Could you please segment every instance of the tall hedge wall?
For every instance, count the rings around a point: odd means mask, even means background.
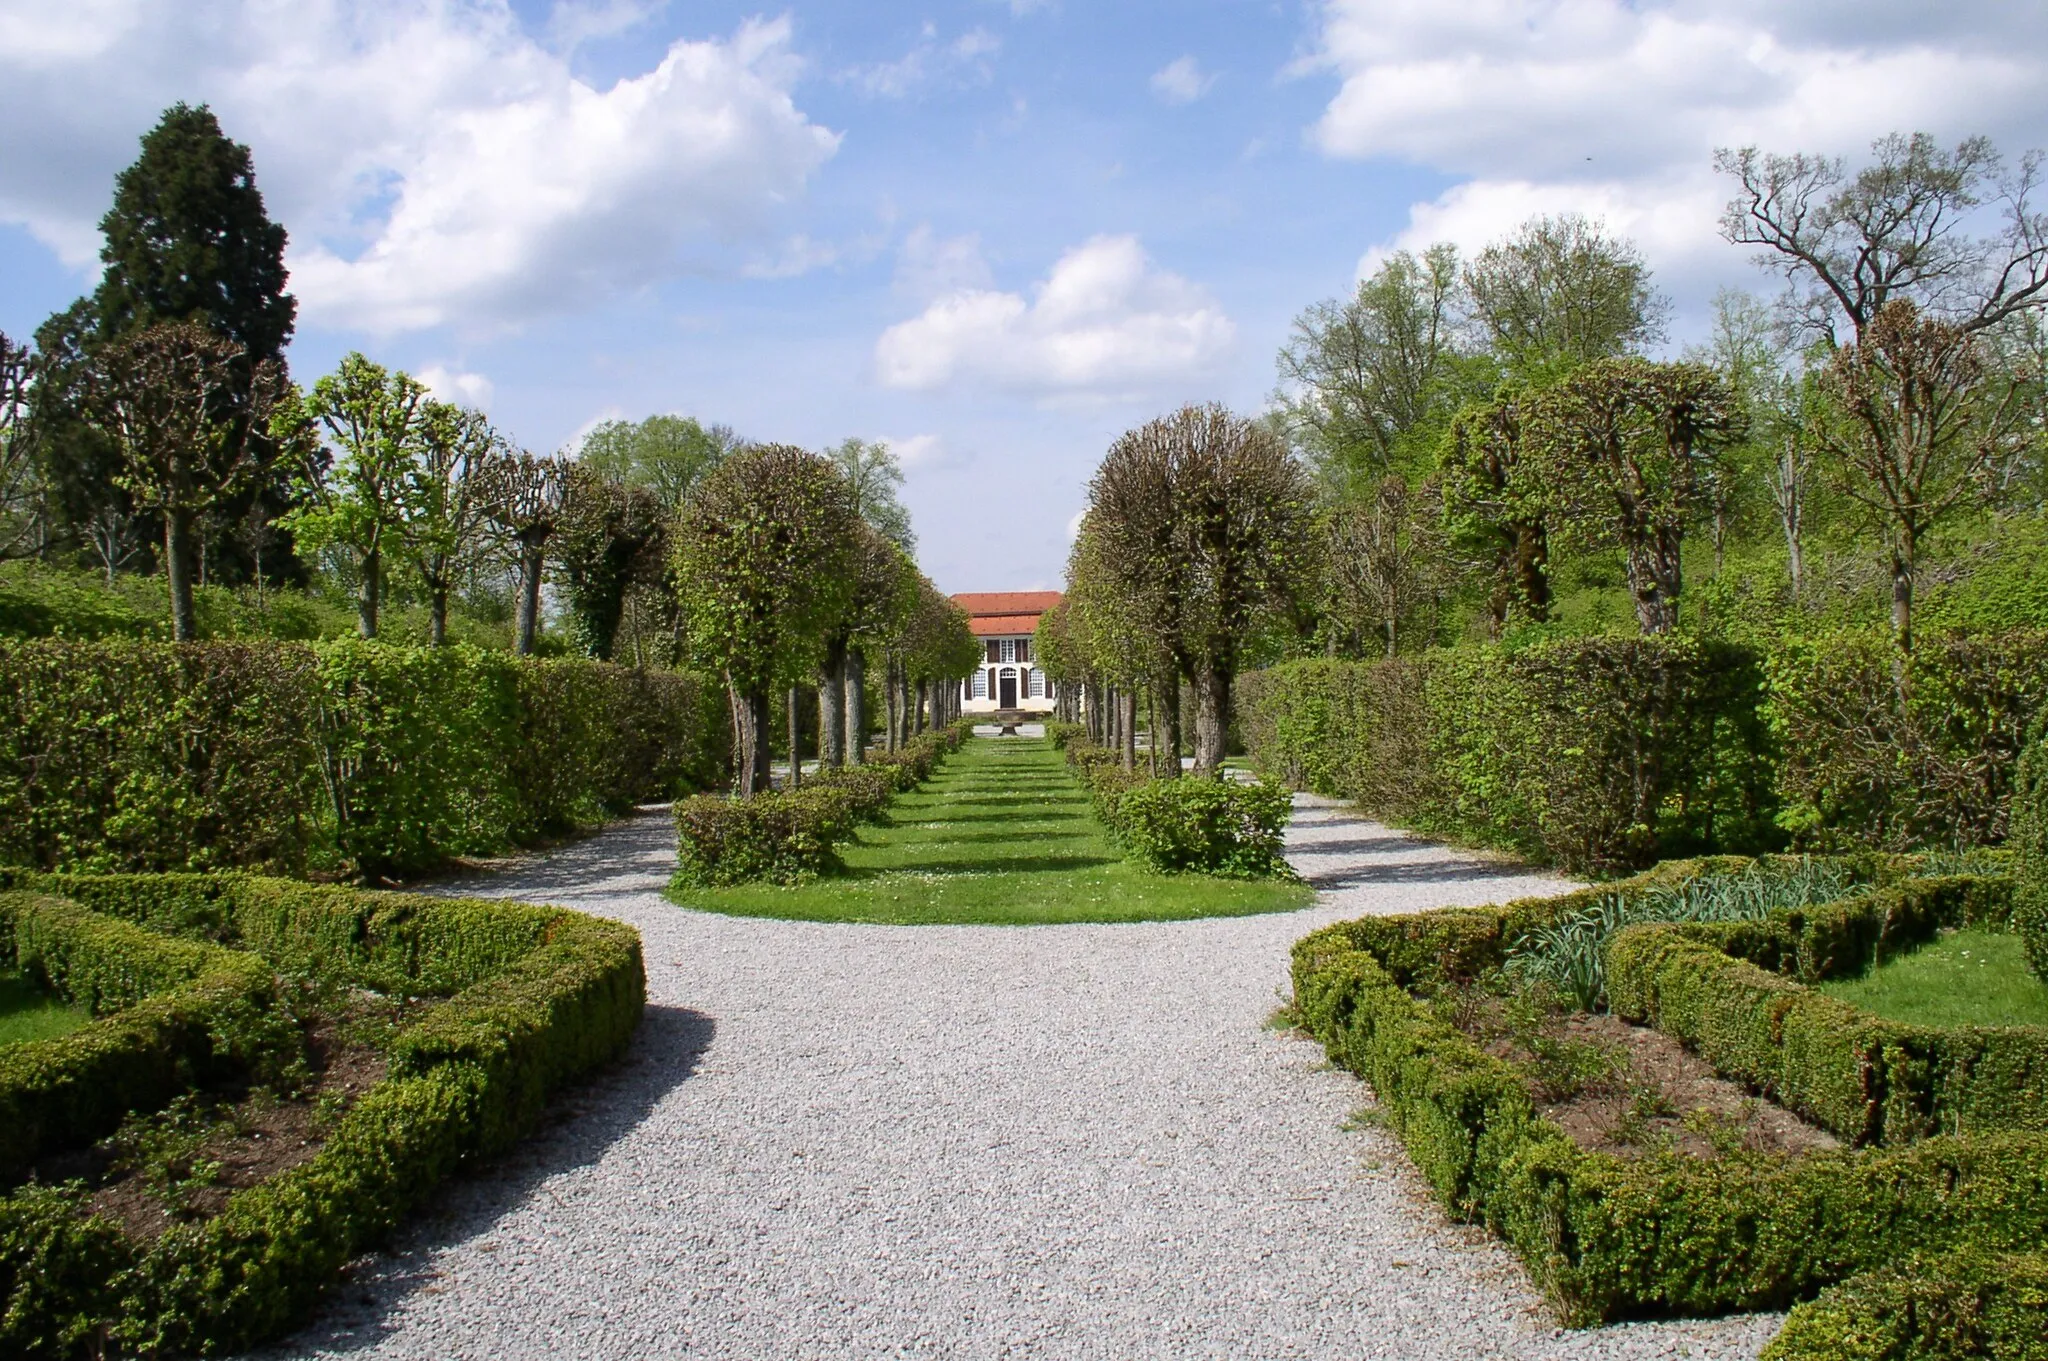
[[[1759,657],[1745,648],[1683,639],[1592,638],[1554,641],[1523,650],[1463,649],[1371,664],[1312,659],[1253,673],[1240,683],[1239,716],[1247,746],[1261,767],[1294,785],[1357,800],[1370,811],[1426,832],[1503,848],[1575,868],[1612,869],[1700,852],[1768,843],[1774,834],[1770,735],[1757,703],[1763,676]]]
[[[1756,853],[1794,843],[1807,850],[1992,844],[2007,835],[2016,758],[2035,718],[2048,704],[2048,633],[2018,632],[1991,638],[1933,638],[1908,660],[1901,688],[1888,639],[1858,634],[1797,641],[1770,651],[1686,639],[1592,638],[1549,641],[1526,649],[1470,648],[1380,662],[1298,661],[1248,675],[1240,682],[1240,724],[1248,750],[1263,770],[1294,786],[1356,800],[1369,811],[1428,833],[1506,849],[1576,869],[1608,870],[1709,851]]]
[[[414,649],[351,641],[324,644],[89,642],[48,639],[0,642],[0,862],[50,869],[150,871],[247,867],[294,874],[331,868],[390,875],[428,868],[452,855],[483,853],[561,833],[642,800],[715,781],[723,771],[729,732],[720,691],[696,677],[569,661],[525,661],[468,648]]]

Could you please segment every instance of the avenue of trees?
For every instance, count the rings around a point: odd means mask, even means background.
[[[546,650],[722,674],[731,694],[741,791],[766,785],[772,708],[789,717],[788,750],[798,750],[815,709],[822,760],[858,763],[876,712],[892,745],[948,715],[951,684],[977,657],[965,616],[916,569],[899,463],[886,445],[851,439],[824,454],[747,442],[730,429],[674,415],[601,423],[563,454],[529,453],[479,411],[435,398],[419,379],[354,352],[301,388],[286,357],[296,313],[283,262],[286,232],[267,217],[247,148],[229,140],[208,108],[177,105],[148,133],[103,222],[105,274],[93,294],[46,321],[29,346],[0,335],[0,558],[94,571],[110,587],[125,575],[162,578],[173,639],[199,637],[198,588],[213,585],[345,599],[361,638],[387,637],[394,604],[424,614],[424,643],[446,645],[458,621],[524,655]]]

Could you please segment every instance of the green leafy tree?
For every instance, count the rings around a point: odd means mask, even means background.
[[[1575,214],[1532,218],[1507,239],[1486,248],[1471,263],[1463,275],[1474,321],[1486,345],[1511,374],[1540,382],[1583,363],[1637,351],[1661,338],[1670,303],[1652,285],[1651,273],[1639,250],[1627,239],[1611,236],[1597,223]]]
[[[630,586],[658,574],[664,554],[665,510],[653,491],[620,483],[579,462],[567,469],[562,513],[556,533],[555,562],[579,644],[590,657],[611,661]]]
[[[1460,315],[1464,302],[1456,249],[1439,243],[1419,257],[1404,251],[1391,256],[1347,298],[1322,301],[1300,314],[1279,356],[1279,414],[1292,439],[1316,467],[1326,486],[1343,495],[1355,481],[1370,495],[1387,472],[1427,470],[1435,442],[1457,407],[1461,358]]]
[[[410,488],[419,479],[426,446],[430,400],[422,383],[402,371],[389,371],[355,351],[345,356],[334,373],[322,377],[276,427],[280,436],[300,438],[319,454],[303,463],[299,486],[303,503],[285,521],[300,543],[315,551],[331,550],[341,555],[357,584],[358,630],[363,639],[376,638],[387,568],[386,552],[402,542]]]
[[[493,460],[505,455],[504,443],[481,412],[430,399],[421,405],[418,457],[408,461],[395,483],[397,527],[411,566],[418,577],[429,607],[430,645],[445,645],[450,597],[461,580],[475,568],[490,539],[488,470]]]
[[[116,481],[138,505],[158,515],[164,527],[164,559],[169,580],[173,637],[186,642],[198,635],[193,597],[194,531],[201,518],[264,472],[263,451],[255,437],[274,411],[293,402],[289,384],[272,362],[250,363],[241,347],[194,322],[167,322],[132,333],[100,346],[84,388],[85,411],[111,442],[120,460]],[[237,398],[245,404],[246,419],[221,420],[221,405]]]
[[[695,657],[724,673],[732,700],[738,792],[745,795],[769,788],[769,699],[781,683],[807,676],[817,665],[823,632],[845,614],[850,552],[858,526],[843,477],[829,461],[796,447],[773,445],[744,448],[722,462],[700,485],[681,515],[672,552]]]
[[[721,425],[704,426],[693,418],[665,414],[651,416],[639,422],[616,420],[603,422],[590,430],[577,449],[578,462],[622,485],[647,489],[668,510],[679,509],[697,483],[743,443],[731,428]]]
[[[909,513],[899,500],[898,491],[904,480],[901,462],[885,442],[849,438],[827,452],[827,456],[840,470],[848,483],[855,514],[907,553],[916,550]]]
[[[1698,364],[1661,364],[1629,357],[1596,361],[1578,368],[1532,401],[1526,442],[1556,519],[1584,543],[1616,545],[1622,550],[1641,632],[1649,636],[1675,629],[1682,586],[1682,543],[1687,523],[1697,512],[1715,455],[1746,432],[1746,418],[1731,389],[1714,370]]]
[[[1445,438],[1441,464],[1445,528],[1451,551],[1479,570],[1488,584],[1485,609],[1490,636],[1498,638],[1511,618],[1519,616],[1540,623],[1549,619],[1552,591],[1549,577],[1550,535],[1545,499],[1531,467],[1525,429],[1533,393],[1525,384],[1510,380],[1489,399],[1458,414]]]

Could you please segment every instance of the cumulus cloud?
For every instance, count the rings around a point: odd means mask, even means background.
[[[1035,395],[1127,396],[1147,392],[1212,373],[1232,347],[1235,326],[1206,291],[1182,277],[1155,268],[1134,236],[1098,236],[1064,254],[1030,296],[984,288],[961,288],[934,299],[921,314],[887,329],[877,341],[876,366],[883,384],[917,391],[967,381]]]
[[[881,441],[895,454],[907,472],[922,472],[957,469],[966,466],[969,460],[957,452],[938,434],[925,433],[903,438],[883,437]]]
[[[2015,153],[2032,144],[2048,108],[2048,17],[1972,0],[1938,8],[1889,0],[1785,6],[1758,0],[1678,0],[1650,7],[1623,0],[1475,0],[1454,6],[1420,0],[1330,0],[1312,64],[1337,73],[1342,85],[1312,130],[1312,140],[1332,157],[1404,159],[1462,180],[1434,201],[1416,205],[1395,246],[1448,238],[1469,247],[1494,239],[1531,212],[1582,211],[1638,238],[1655,264],[1678,273],[1725,273],[1742,260],[1715,235],[1719,210],[1730,194],[1709,164],[1715,146],[1746,145],[1856,155],[1886,131],[1924,129],[1947,139],[1988,131]]]
[[[1196,57],[1184,55],[1165,66],[1150,78],[1150,87],[1157,97],[1168,104],[1185,104],[1200,99],[1214,83],[1215,75],[1202,72]]]
[[[488,408],[494,392],[494,385],[488,377],[482,374],[437,364],[427,366],[415,375],[434,397],[442,401],[468,407]]]
[[[192,0],[176,6],[97,0],[52,7],[33,0],[0,0],[0,219],[21,222],[75,266],[90,263],[113,172],[134,157],[135,139],[173,99],[211,102],[230,135],[251,144],[271,212],[291,228],[293,285],[307,320],[392,332],[448,324],[493,327],[645,285],[685,269],[735,269],[838,146],[838,135],[809,121],[788,93],[798,70],[786,21],[746,24],[726,38],[674,42],[653,69],[600,86],[577,77],[566,56],[529,34],[509,7],[487,0],[312,0],[285,6],[258,0]],[[634,20],[642,7],[618,3],[558,8],[556,36],[575,41]]]
[[[978,235],[970,234],[949,238],[938,237],[926,223],[911,229],[899,249],[894,284],[897,291],[921,303],[953,292],[986,290],[993,287],[993,277],[982,255]]]

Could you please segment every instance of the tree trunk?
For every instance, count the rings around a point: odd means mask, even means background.
[[[520,594],[518,602],[515,652],[521,656],[531,656],[534,651],[538,624],[543,553],[538,545],[522,547]]]
[[[448,589],[444,586],[430,587],[430,645],[437,648],[446,645],[446,637],[448,606]]]
[[[1894,550],[1891,563],[1892,583],[1892,620],[1897,646],[1901,653],[1910,653],[1914,644],[1912,629],[1912,613],[1914,601],[1916,544],[1909,540]]]
[[[867,736],[867,718],[865,688],[865,655],[859,647],[848,646],[845,657],[844,735],[845,763],[850,766],[864,765]]]
[[[1219,775],[1225,755],[1231,702],[1231,678],[1222,668],[1212,663],[1198,669],[1195,678],[1196,725],[1193,769],[1195,774],[1212,777]]]
[[[788,752],[790,769],[787,787],[791,789],[800,789],[802,780],[801,701],[803,691],[798,687],[791,686],[787,693]]]
[[[735,748],[735,792],[743,797],[770,790],[768,733],[770,712],[768,694],[765,688],[749,693],[737,692],[728,676],[728,690],[734,722]]]
[[[1160,686],[1159,706],[1161,725],[1154,738],[1155,747],[1164,745],[1164,762],[1159,771],[1161,778],[1177,778],[1180,774],[1181,716],[1180,687],[1177,676]]]
[[[1541,523],[1526,522],[1515,526],[1513,567],[1516,591],[1531,620],[1539,623],[1548,621],[1551,592],[1547,572],[1547,532]]]
[[[188,511],[170,510],[165,513],[165,558],[172,617],[173,637],[177,642],[196,641],[196,614],[191,568],[191,517]]]
[[[1119,741],[1122,768],[1128,772],[1135,772],[1136,706],[1136,694],[1134,690],[1119,691],[1118,707]]]
[[[928,729],[927,705],[935,696],[934,688],[928,678],[920,678],[916,683],[915,692],[913,737],[923,734]]]
[[[1676,534],[1660,533],[1653,540],[1629,545],[1627,552],[1627,573],[1637,611],[1640,633],[1645,636],[1656,636],[1672,632],[1677,627],[1678,601],[1682,580],[1679,556],[1680,540]]]
[[[838,768],[844,764],[845,662],[845,645],[841,640],[828,641],[825,661],[819,675],[818,694],[820,720],[819,755],[821,767]]]
[[[1159,752],[1159,731],[1157,715],[1156,686],[1148,685],[1146,689],[1145,708],[1146,721],[1148,770],[1152,778],[1160,778]]]
[[[358,596],[358,633],[365,640],[376,639],[379,633],[382,576],[381,565],[381,549],[372,548],[362,556]]]
[[[884,683],[885,721],[884,750],[892,754],[899,749],[899,724],[901,720],[901,709],[899,687],[899,670],[896,662],[892,658],[885,663]]]

